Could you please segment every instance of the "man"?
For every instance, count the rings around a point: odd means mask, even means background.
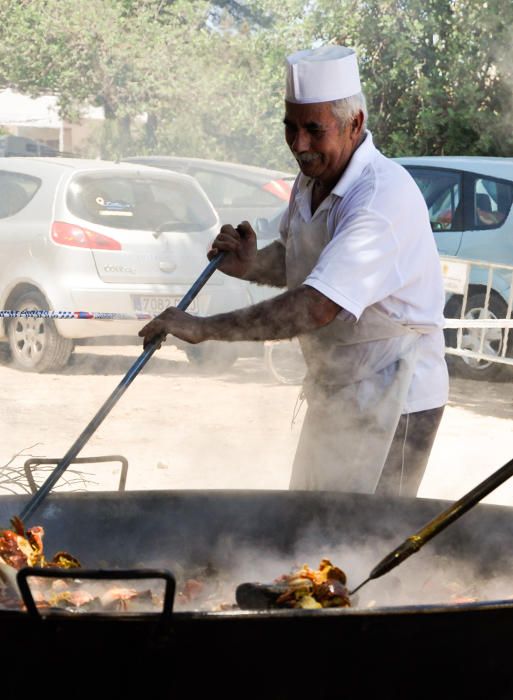
[[[193,344],[207,340],[261,340],[299,337],[308,368],[304,389],[308,406],[294,462],[290,488],[416,495],[449,393],[442,332],[444,295],[439,261],[423,196],[406,170],[377,151],[366,127],[366,111],[354,50],[345,47],[329,46],[288,56],[285,110],[285,138],[300,168],[281,227],[281,240],[257,251],[255,234],[248,222],[223,226],[209,253],[209,259],[220,251],[227,253],[219,269],[228,275],[289,289],[284,293],[252,307],[200,319],[171,307],[139,331],[146,343],[160,334],[170,333]]]

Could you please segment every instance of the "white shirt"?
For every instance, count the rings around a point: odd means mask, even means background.
[[[326,245],[304,282],[359,318],[366,307],[374,305],[391,318],[401,324],[432,328],[432,332],[424,334],[419,339],[418,356],[404,411],[408,413],[440,407],[448,401],[448,379],[443,331],[444,320],[443,311],[445,298],[439,256],[431,229],[427,207],[420,191],[410,174],[400,165],[382,155],[374,146],[371,134],[367,131],[365,140],[354,153],[339,182],[312,215],[311,210],[312,180],[300,173],[296,182],[297,189],[294,206],[289,207],[281,222],[282,241],[286,242],[293,217],[301,217],[312,226],[317,218],[326,238]],[[327,228],[324,209],[328,209]]]

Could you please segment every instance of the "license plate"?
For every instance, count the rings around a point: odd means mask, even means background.
[[[138,312],[158,315],[170,306],[177,306],[182,297],[174,296],[158,295],[154,296],[136,295],[132,295],[134,310]],[[196,299],[193,299],[186,311],[193,313],[197,313],[197,304]]]

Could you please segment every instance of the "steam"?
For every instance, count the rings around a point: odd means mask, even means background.
[[[381,578],[370,581],[351,599],[353,609],[365,611],[377,608],[424,606],[429,605],[448,606],[460,604],[512,599],[511,576],[497,569],[485,573],[470,561],[425,551],[419,553]],[[244,582],[269,584],[281,576],[299,569],[305,564],[313,569],[317,569],[321,559],[328,559],[346,573],[349,591],[366,579],[379,560],[397,546],[397,540],[379,540],[358,548],[347,545],[331,546],[325,543],[299,542],[291,554],[284,556],[276,552],[263,554],[261,549],[251,548],[242,551],[231,547],[229,541],[225,540],[212,552],[212,560],[204,564],[212,564],[218,571],[214,594],[211,585],[209,596],[180,605],[177,610],[199,609],[208,612],[221,610],[235,605],[235,592],[238,585]],[[180,585],[190,577],[198,577],[199,566],[160,560],[152,563],[172,570]]]

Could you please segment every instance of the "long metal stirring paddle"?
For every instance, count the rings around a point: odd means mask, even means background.
[[[138,374],[161,344],[163,338],[157,338],[148,344],[142,353],[126,374],[114,391],[96,414],[46,480],[29,501],[19,516],[24,523],[36,510],[70,464],[87,442]],[[220,264],[225,254],[221,252],[212,259],[177,306],[181,310],[185,310],[196,296]]]
[[[513,459],[512,459],[486,479],[415,533],[409,537],[375,566],[365,580],[348,594],[353,595],[367,583],[372,580],[381,577],[397,566],[410,556],[418,551],[424,544],[435,536],[471,508],[483,498],[513,475]]]

